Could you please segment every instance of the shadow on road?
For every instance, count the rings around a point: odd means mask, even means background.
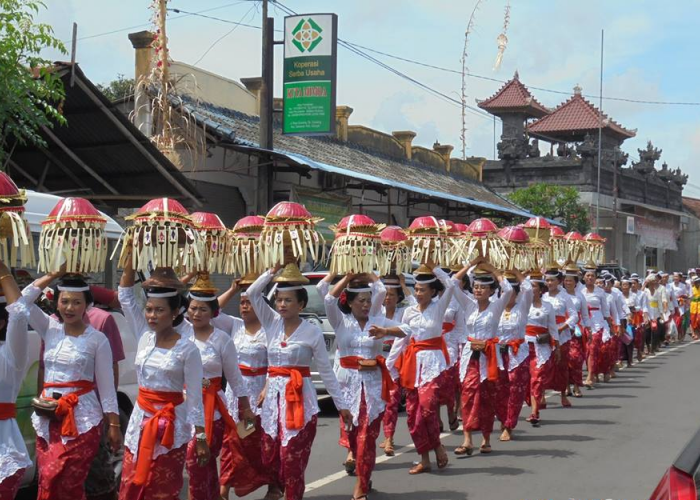
[[[565,425],[572,424],[595,425],[613,425],[617,423],[617,422],[609,420],[582,419],[560,420],[552,420],[546,419],[546,415],[545,418],[541,420],[541,426],[544,427],[548,425]]]
[[[597,438],[591,436],[577,435],[516,435],[513,440],[515,442],[520,442],[553,441],[557,442],[562,441],[581,442],[597,440]]]

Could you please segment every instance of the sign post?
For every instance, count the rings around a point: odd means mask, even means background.
[[[283,126],[283,134],[314,135],[330,135],[335,134],[337,47],[337,14],[306,14],[285,17],[284,27]]]

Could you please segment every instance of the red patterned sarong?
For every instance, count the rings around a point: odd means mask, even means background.
[[[496,412],[499,420],[503,426],[511,430],[516,428],[519,416],[529,390],[530,378],[530,362],[528,357],[523,362],[510,372],[503,369],[497,390]],[[504,353],[503,358],[504,366],[508,368],[509,353]]]
[[[263,437],[262,448],[263,463],[268,469],[275,480],[284,491],[286,500],[302,500],[305,489],[305,470],[308,464],[312,445],[316,434],[317,424],[317,417],[315,414],[310,421],[305,425],[297,435],[291,438],[286,446],[281,446],[283,422],[279,422],[278,435],[275,439],[264,432]]]
[[[445,376],[442,385],[440,386],[439,401],[439,406],[447,406],[451,408],[454,408],[456,400],[456,393],[459,382],[459,373],[457,364],[447,368],[445,372]]]
[[[92,461],[97,453],[103,427],[101,422],[85,433],[79,435],[63,444],[61,436],[61,422],[53,421],[49,423],[49,440],[48,444],[43,438],[37,438],[36,447],[37,466],[39,475],[38,486],[38,500],[82,500],[86,498],[84,486]]]
[[[398,415],[398,411],[401,400],[403,390],[398,383],[394,387],[390,393],[390,400],[386,405],[385,414],[384,412],[383,420],[384,434],[386,438],[393,438],[395,432]]]
[[[447,375],[446,371],[431,381],[413,389],[406,389],[406,405],[408,430],[419,454],[426,453],[440,446],[439,397],[440,387]]]
[[[582,337],[573,336],[569,343],[569,384],[573,384],[577,386],[583,386],[583,365],[585,361],[585,354]]]
[[[241,497],[248,495],[259,488],[272,482],[272,478],[262,462],[262,440],[263,432],[260,417],[256,417],[255,431],[244,439],[240,439],[236,431],[225,433],[221,455],[221,464],[220,485],[234,488],[236,496]]]
[[[481,383],[480,367],[479,360],[476,356],[472,356],[469,361],[465,378],[462,384],[461,398],[462,408],[463,428],[467,431],[481,431],[485,437],[492,433],[495,414],[496,384],[487,378]]]
[[[554,354],[552,353],[547,361],[541,366],[537,368],[537,358],[534,344],[529,342],[530,356],[530,382],[528,394],[526,398],[527,405],[531,405],[531,398],[534,397],[539,403],[543,399],[545,388],[550,385],[554,370]]]
[[[209,437],[210,443],[210,460],[203,466],[198,465],[196,451],[196,438],[193,438],[188,444],[186,458],[186,468],[189,478],[188,488],[190,500],[219,500],[219,477],[217,469],[217,459],[222,447],[224,433],[227,427],[231,431],[224,419],[218,419],[211,424]]]
[[[18,470],[13,474],[0,481],[0,500],[14,500],[15,497],[21,483],[25,470],[24,468]]]
[[[379,415],[372,423],[368,421],[367,407],[363,391],[359,412],[358,425],[353,427],[351,431],[347,433],[350,449],[356,462],[356,473],[360,480],[360,486],[363,492],[369,492],[369,486],[371,475],[375,465],[376,457],[376,443],[380,430],[383,415]]]
[[[588,344],[588,372],[593,376],[603,373],[605,368],[602,357],[602,342],[603,330],[599,330],[598,332],[593,333],[590,341]]]
[[[560,359],[558,363],[552,359],[554,368],[553,370],[551,382],[550,386],[548,387],[558,392],[562,392],[567,389],[569,381],[569,359],[570,341],[560,345]],[[555,356],[552,353],[552,358]]]
[[[181,447],[174,449],[165,454],[159,456],[151,461],[148,474],[148,478],[145,484],[137,485],[134,480],[136,476],[136,464],[129,449],[125,447],[122,474],[122,480],[119,492],[119,500],[178,500],[183,484],[183,467],[186,459],[187,445],[182,445]]]

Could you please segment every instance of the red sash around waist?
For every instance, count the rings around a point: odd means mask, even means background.
[[[165,421],[165,429],[159,444],[169,449],[174,445],[174,439],[175,407],[184,402],[183,392],[175,392],[157,391],[139,387],[137,401],[138,406],[145,412],[153,415],[145,420],[139,445],[134,483],[138,485],[146,484],[149,474],[158,435],[159,421],[162,417]],[[165,405],[160,409],[156,409],[156,404]]]
[[[443,322],[442,325],[442,333],[443,335],[452,331],[455,327],[455,323],[451,322]]]
[[[268,368],[266,366],[257,368],[250,367],[243,365],[239,365],[239,368],[243,376],[250,377],[267,375]]]
[[[448,366],[450,362],[446,344],[443,337],[441,336],[421,341],[416,341],[413,337],[406,347],[402,354],[396,362],[395,367],[399,370],[400,376],[400,385],[407,389],[415,389],[415,382],[417,365],[416,360],[416,356],[418,352],[428,350],[441,350]]]
[[[16,418],[16,403],[0,403],[0,420],[8,420]]]
[[[548,328],[540,326],[532,325],[526,325],[526,335],[531,336],[536,336],[541,334],[545,334],[549,332]],[[551,348],[556,346],[556,341],[554,337],[550,337],[550,344]]]
[[[208,379],[209,385],[203,388],[203,401],[205,425],[205,431],[207,438],[207,442],[210,446],[213,435],[213,426],[215,410],[218,410],[227,428],[233,429],[237,426],[229,413],[225,404],[218,393],[222,388],[222,377]]]
[[[568,318],[568,315],[561,316],[557,315],[556,317],[555,315],[556,323],[559,325],[565,323]]]
[[[285,421],[287,429],[296,430],[303,428],[304,424],[303,378],[311,376],[310,370],[308,366],[292,366],[286,367],[272,366],[267,368],[269,376],[290,377],[285,390],[286,410]]]
[[[487,380],[494,382],[498,380],[498,363],[497,354],[498,336],[490,339],[485,340],[486,346],[485,344],[484,353],[487,359]],[[477,341],[481,340],[470,337],[467,338],[469,342]]]
[[[394,383],[387,367],[385,358],[382,356],[377,356],[376,360],[378,366],[381,371],[382,381],[382,399],[386,402],[390,402],[390,392],[394,387]],[[340,366],[347,369],[359,370],[360,366],[360,362],[363,358],[356,356],[346,356],[340,358]]]
[[[62,383],[56,382],[48,382],[44,384],[44,390],[52,388],[75,388],[79,390],[62,395],[57,401],[56,415],[62,417],[61,430],[61,435],[68,437],[75,437],[79,436],[75,422],[74,409],[78,403],[81,396],[93,391],[95,386],[93,381],[79,380],[78,381],[66,382]]]
[[[508,342],[505,344],[511,347],[513,354],[517,356],[520,346],[526,341],[523,339],[516,339]]]

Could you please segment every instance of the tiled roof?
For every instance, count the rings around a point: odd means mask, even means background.
[[[541,117],[547,115],[550,111],[533,97],[525,85],[521,83],[517,71],[512,79],[503,85],[503,87],[492,96],[485,100],[477,103],[478,107],[494,114],[499,114],[499,112],[512,112],[519,111],[528,113],[531,117]]]
[[[700,218],[700,199],[693,198],[687,197],[682,198],[684,208],[688,211],[692,213],[697,217]]]
[[[280,125],[276,123],[274,129],[274,152],[284,155],[288,154],[291,159],[306,159],[305,164],[332,167],[327,169],[358,179],[376,179],[386,185],[393,185],[401,189],[407,189],[445,199],[466,202],[472,200],[482,203],[474,205],[507,212],[511,215],[522,215],[527,212],[475,180],[442,170],[414,161],[400,160],[365,148],[358,144],[344,143],[334,137],[318,136],[291,136],[282,134]],[[259,121],[258,117],[200,102],[196,103],[190,102],[185,105],[195,119],[206,128],[207,132],[243,146],[258,147]]]
[[[529,125],[527,130],[534,135],[558,135],[562,133],[580,133],[597,130],[599,126],[599,110],[577,92],[572,97],[546,116]],[[636,136],[636,131],[626,129],[603,113],[603,128],[617,135],[627,138]]]

